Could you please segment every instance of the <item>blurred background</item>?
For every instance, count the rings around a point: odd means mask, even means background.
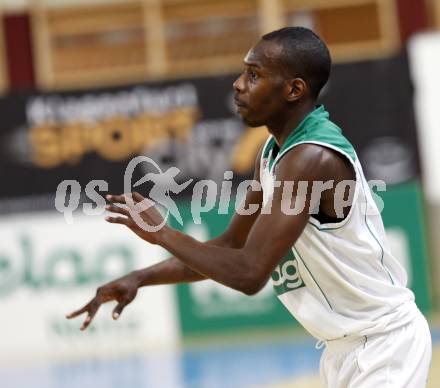
[[[88,332],[80,332],[81,319],[67,321],[63,315],[86,304],[100,284],[135,269],[147,266],[168,257],[162,249],[147,245],[119,226],[105,224],[103,214],[93,214],[95,180],[105,180],[109,184],[95,189],[101,194],[124,192],[124,172],[130,159],[140,154],[152,157],[163,170],[176,165],[180,170],[179,181],[211,179],[221,185],[226,170],[233,170],[233,186],[251,176],[257,151],[267,137],[266,128],[246,128],[236,115],[232,97],[232,83],[241,70],[243,57],[262,34],[287,25],[312,27],[329,45],[334,62],[331,78],[320,99],[357,149],[368,179],[385,180],[388,190],[378,192],[384,202],[383,218],[392,249],[407,270],[417,304],[430,321],[435,347],[429,387],[440,387],[440,364],[438,311],[440,267],[440,132],[438,100],[440,80],[440,0],[26,0],[0,0],[0,379],[2,388],[201,387],[319,387],[317,376],[321,351],[276,299],[270,285],[254,297],[248,297],[211,282],[143,289],[117,322],[110,320],[111,306],[103,307]],[[193,224],[188,196],[184,193],[176,196],[185,224],[176,226],[203,241],[220,233],[227,223],[233,208],[219,216],[218,205],[203,215],[201,225]],[[82,190],[79,198],[55,204],[56,187],[66,178]],[[74,210],[69,224],[56,207]]]

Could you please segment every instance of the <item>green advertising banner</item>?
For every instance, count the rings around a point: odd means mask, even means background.
[[[252,329],[258,330],[293,327],[299,325],[277,299],[271,282],[257,295],[250,297],[211,281],[204,281],[191,284],[185,284],[176,286],[181,329],[184,337],[196,334],[213,334]],[[408,283],[416,295],[416,303],[425,314],[431,310],[431,304],[427,265],[427,257],[421,195],[418,181],[389,187],[386,192],[378,192],[385,204],[382,215],[392,251],[408,272]],[[227,215],[219,215],[216,209],[201,215],[202,223],[196,226],[193,221],[189,202],[181,202],[180,209],[184,224],[180,229],[201,241],[205,241],[218,235],[225,229],[232,214],[232,208]]]
[[[408,273],[408,285],[413,291],[416,297],[416,303],[423,313],[429,313],[432,308],[430,278],[429,280],[428,258],[422,196],[420,182],[414,181],[394,186],[390,186],[387,191],[378,193],[382,198],[385,204],[382,214],[383,219],[392,252],[401,261]]]

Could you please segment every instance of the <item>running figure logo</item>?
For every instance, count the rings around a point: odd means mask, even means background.
[[[149,198],[146,198],[141,202],[135,205],[131,196],[127,196],[127,203],[130,214],[137,225],[146,231],[150,232],[159,231],[166,223],[170,212],[181,226],[183,224],[183,220],[176,204],[170,196],[170,192],[176,194],[180,193],[192,183],[193,178],[179,185],[174,178],[181,172],[177,167],[170,167],[167,171],[163,172],[157,163],[151,158],[144,156],[139,156],[132,159],[127,166],[124,176],[124,193],[130,193],[132,188],[137,187],[146,182],[152,182],[153,186],[150,191]],[[141,217],[140,213],[145,210],[154,205],[155,203],[159,204],[166,209],[166,214],[162,223],[156,226],[147,224]],[[131,187],[132,176],[135,168],[142,162],[150,163],[158,172],[148,172]]]

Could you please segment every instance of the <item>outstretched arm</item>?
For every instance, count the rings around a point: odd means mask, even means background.
[[[104,303],[112,301],[117,301],[118,303],[114,310],[112,315],[114,319],[118,318],[126,306],[136,297],[138,288],[145,286],[167,284],[188,283],[202,280],[208,277],[193,269],[175,257],[171,258],[143,269],[131,272],[127,275],[106,284],[97,289],[95,297],[90,300],[85,306],[67,315],[68,319],[87,313],[86,318],[80,329],[84,330],[90,325],[100,306]],[[259,213],[247,216],[238,214],[234,215],[229,226],[223,234],[205,243],[209,245],[233,248],[240,248],[244,245],[250,230]],[[244,201],[244,207],[254,205],[260,206],[262,201],[262,193],[249,190]],[[257,157],[254,179],[259,180],[259,163],[261,150]],[[124,196],[114,196],[115,201],[122,201]],[[122,212],[116,206],[112,208],[116,212]]]
[[[81,327],[81,330],[85,330],[90,324],[102,304],[112,301],[118,302],[112,313],[113,319],[118,319],[124,308],[134,300],[140,287],[154,285],[166,284],[187,283],[207,279],[204,275],[194,271],[176,258],[172,257],[169,259],[143,269],[134,271],[122,277],[108,283],[98,288],[95,296],[85,305],[81,308],[71,313],[66,315],[66,318],[71,319],[83,314],[87,313],[86,318]],[[207,243],[221,245],[226,243],[225,239],[221,236]]]

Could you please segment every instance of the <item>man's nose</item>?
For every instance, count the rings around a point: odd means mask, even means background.
[[[234,90],[238,93],[242,92],[244,88],[243,78],[243,74],[242,74],[234,81],[233,86]]]

